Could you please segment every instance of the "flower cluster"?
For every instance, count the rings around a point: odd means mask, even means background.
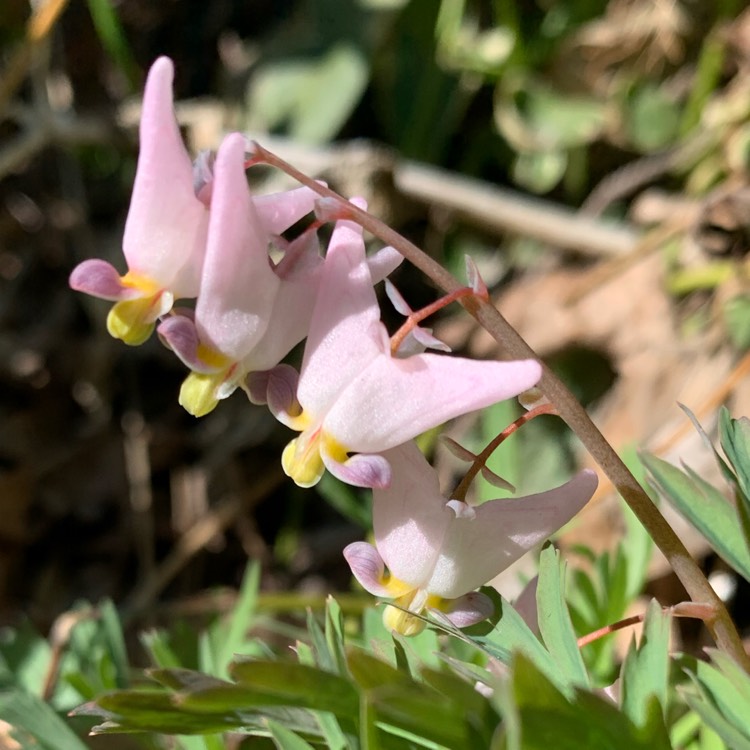
[[[105,260],[85,260],[70,274],[72,288],[115,302],[106,321],[110,334],[132,345],[143,343],[154,330],[191,371],[180,389],[180,403],[194,416],[203,416],[239,387],[255,404],[265,404],[278,419],[299,434],[286,447],[281,458],[284,471],[302,488],[315,485],[326,470],[348,484],[373,489],[374,547],[362,542],[348,546],[344,553],[357,579],[369,592],[396,600],[385,611],[386,624],[404,634],[419,632],[423,622],[417,617],[426,607],[442,610],[458,627],[471,624],[491,614],[491,601],[474,590],[570,519],[589,500],[597,483],[594,473],[584,472],[562,487],[526,498],[493,501],[476,508],[461,499],[442,497],[436,475],[413,441],[416,436],[453,418],[525,392],[537,384],[542,371],[538,361],[480,361],[427,352],[427,348],[446,348],[425,329],[413,328],[408,338],[390,338],[382,322],[374,286],[397,267],[402,257],[391,247],[367,257],[361,228],[343,215],[336,221],[325,256],[321,253],[316,219],[291,242],[280,235],[317,208],[321,217],[331,212],[307,186],[268,196],[252,196],[245,177],[247,141],[239,132],[225,136],[216,154],[191,161],[173,114],[171,61],[161,57],[151,68],[145,90],[140,131],[140,156],[122,244],[128,269],[122,276]],[[306,338],[301,372],[282,362],[291,349]],[[400,311],[412,312],[392,287],[388,294]],[[195,300],[193,308],[175,307],[176,300]]]

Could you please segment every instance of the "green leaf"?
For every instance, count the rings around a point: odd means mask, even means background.
[[[340,604],[330,595],[326,601],[325,637],[328,649],[334,661],[336,674],[346,674],[346,658],[344,642],[343,625],[343,619]]]
[[[638,727],[646,727],[652,716],[650,704],[655,697],[663,716],[666,710],[669,681],[669,653],[670,617],[665,614],[657,601],[653,599],[649,605],[639,646],[632,642],[621,671],[621,704],[624,711]]]
[[[641,152],[650,152],[664,148],[675,141],[679,127],[681,110],[672,97],[668,96],[663,85],[644,83],[632,92],[624,109],[627,131],[635,147]]]
[[[258,660],[254,661],[238,661],[231,664],[230,671],[243,693],[239,700],[251,699],[256,705],[281,705],[302,707],[314,710],[328,711],[340,717],[356,717],[359,710],[359,698],[356,688],[342,677],[302,664]],[[221,705],[226,701],[233,701],[232,691],[225,690],[222,694],[212,695],[210,691],[199,695],[185,695],[184,705],[195,705],[197,700],[203,705]]]
[[[271,735],[278,750],[314,750],[312,746],[298,735],[277,722],[268,720],[267,724]]]
[[[562,578],[562,565],[559,552],[550,544],[541,553],[539,567],[539,580],[537,590],[537,602],[539,627],[545,644],[565,679],[571,684],[589,687],[589,677],[577,643],[577,638],[572,626],[564,596]]]
[[[125,34],[116,13],[116,4],[108,0],[88,0],[89,11],[95,28],[103,47],[125,74],[132,88],[136,88],[139,83],[138,68],[133,56]]]
[[[731,418],[727,409],[723,406],[720,412],[719,423],[720,443],[724,452],[736,473],[736,481],[746,503],[750,502],[750,419],[743,417],[739,419]]]
[[[119,614],[115,606],[111,600],[107,599],[100,603],[98,608],[108,651],[111,656],[115,669],[116,686],[122,688],[128,684],[129,669],[126,645]]]
[[[87,747],[55,712],[50,706],[37,697],[15,688],[0,692],[0,718],[11,726],[13,735],[19,733],[33,738],[40,744],[34,746],[49,750],[86,750]],[[23,741],[23,736],[18,736],[19,741]]]
[[[696,475],[689,475],[666,462],[650,454],[642,454],[641,460],[649,471],[658,487],[664,495],[709,541],[720,556],[748,580],[750,580],[750,553],[747,548],[738,519],[737,512],[719,491]]]
[[[560,672],[555,660],[513,607],[502,598],[496,606],[499,616],[496,625],[487,636],[473,638],[479,646],[492,651],[491,655],[506,664],[511,664],[514,653],[521,653],[530,660],[559,688],[567,693],[571,686],[568,677]]]
[[[560,181],[565,173],[568,163],[568,158],[565,150],[547,150],[543,151],[523,151],[518,154],[513,164],[513,180],[520,186],[538,194],[546,193],[553,189]]]
[[[262,127],[270,130],[282,124],[288,124],[288,133],[292,138],[308,143],[325,143],[336,135],[349,117],[365,89],[369,78],[368,65],[361,51],[351,44],[342,42],[332,46],[320,59],[303,62],[273,62],[264,66],[254,77],[248,100],[248,109],[252,116],[259,117],[251,125],[256,128]]]
[[[655,732],[647,732],[638,728],[608,700],[586,691],[577,690],[572,701],[568,700],[535,666],[520,653],[513,664],[512,683],[521,723],[521,738],[520,747],[524,750],[579,750],[584,747],[599,750],[671,750],[668,736],[657,728]]]
[[[733,297],[726,301],[723,308],[724,319],[730,339],[735,347],[739,350],[744,351],[750,348],[750,296],[742,294]]]

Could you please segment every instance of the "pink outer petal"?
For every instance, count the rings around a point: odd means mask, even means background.
[[[494,613],[494,606],[490,598],[481,592],[471,592],[451,601],[449,607],[445,612],[446,616],[456,627],[461,628],[468,627],[489,618]]]
[[[280,234],[313,210],[317,194],[307,187],[302,187],[291,190],[262,196],[255,196],[253,200],[262,226],[266,234]]]
[[[328,471],[344,483],[354,486],[366,488],[385,488],[391,483],[391,469],[386,459],[378,455],[358,454],[350,457],[342,463],[336,460],[322,449],[321,456]]]
[[[382,582],[384,571],[383,561],[375,548],[365,542],[356,542],[349,545],[343,550],[343,554],[358,582],[371,594],[388,599],[392,594]]]
[[[331,408],[324,421],[324,429],[349,450],[358,452],[377,453],[405,442],[450,419],[517,395],[534,385],[541,375],[541,366],[534,360],[505,362],[481,361],[431,354],[421,354],[399,360],[386,355],[377,356],[367,368],[354,379]]]
[[[417,588],[423,588],[431,576],[446,534],[452,521],[453,514],[445,509],[446,499],[441,495],[436,472],[431,467],[415,443],[411,442],[383,453],[383,457],[390,463],[392,473],[390,486],[386,489],[374,489],[373,494],[373,526],[377,549],[391,572],[395,577]]]
[[[173,65],[167,57],[160,57],[150,68],[145,90],[140,128],[140,152],[129,212],[124,232],[123,249],[130,270],[155,280],[173,292],[176,297],[197,297],[208,222],[208,210],[195,196],[193,185],[193,166],[180,134],[173,111],[172,95]]]
[[[597,486],[596,473],[586,469],[564,485],[546,492],[525,497],[490,501],[476,508],[476,518],[472,520],[454,519],[445,537],[437,563],[425,588],[431,593],[447,598],[456,598],[488,582],[529,550],[539,544],[569,521],[589,500]]]
[[[115,301],[119,301],[138,298],[143,294],[136,288],[123,285],[120,276],[115,268],[106,261],[98,259],[91,259],[78,264],[73,270],[69,278],[69,284],[72,289],[100,298]]]
[[[323,269],[319,292],[313,313],[304,356],[298,395],[302,407],[316,415],[323,414],[346,385],[382,351],[380,313],[365,256],[365,249],[361,228],[352,222],[339,221],[334,229]]]
[[[201,341],[236,361],[242,360],[262,337],[269,320],[274,299],[280,283],[270,266],[267,251],[267,238],[253,205],[245,175],[244,159],[245,139],[240,133],[227,135],[218,150],[215,166],[208,241],[199,297],[196,306],[196,321]]]

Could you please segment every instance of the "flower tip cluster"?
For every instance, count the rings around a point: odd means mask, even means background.
[[[238,388],[255,404],[266,404],[275,417],[299,434],[283,449],[282,467],[300,487],[315,486],[326,470],[348,484],[373,489],[374,546],[359,541],[343,550],[354,575],[369,592],[393,600],[383,614],[388,627],[406,636],[424,629],[423,613],[433,611],[461,628],[490,616],[492,601],[475,590],[564,523],[587,502],[596,485],[595,475],[583,472],[561,488],[517,500],[496,500],[478,507],[441,495],[437,477],[412,439],[451,419],[528,391],[541,379],[539,361],[479,361],[425,351],[448,348],[418,324],[434,307],[415,313],[393,286],[387,289],[394,306],[407,316],[407,332],[388,337],[373,286],[389,276],[403,257],[391,246],[367,256],[361,227],[351,219],[367,206],[362,199],[320,198],[307,186],[268,196],[252,196],[245,176],[247,166],[270,156],[240,133],[227,134],[214,156],[203,153],[192,163],[173,113],[171,60],[159,57],[149,72],[143,101],[138,166],[122,244],[128,271],[121,275],[105,260],[85,260],[70,273],[71,288],[114,302],[106,323],[111,334],[129,344],[141,344],[156,328],[159,338],[189,369],[178,399],[190,414],[203,417]],[[467,260],[468,287],[455,294],[488,299],[487,290],[474,264]],[[322,221],[336,221],[325,256],[321,252],[316,230]],[[306,338],[301,372],[282,362],[291,349]],[[318,219],[292,240],[281,238],[287,230],[313,211]],[[195,300],[194,309],[174,307],[179,299]],[[449,295],[442,304],[459,299]]]

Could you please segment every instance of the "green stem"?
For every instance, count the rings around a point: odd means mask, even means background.
[[[705,621],[717,645],[750,672],[750,659],[745,651],[740,637],[728,611],[682,542],[643,489],[570,391],[543,362],[543,374],[538,387],[556,408],[559,415],[575,433],[632,510],[666,558],[693,602],[711,605],[716,613],[714,619]],[[442,266],[412,243],[384,223],[350,203],[333,191],[321,185],[255,143],[254,152],[256,160],[278,167],[322,196],[337,201],[351,220],[396,249],[408,260],[448,294],[456,292],[464,286]],[[470,296],[462,299],[461,304],[497,341],[508,358],[515,359],[539,358],[527,343],[492,304]]]

